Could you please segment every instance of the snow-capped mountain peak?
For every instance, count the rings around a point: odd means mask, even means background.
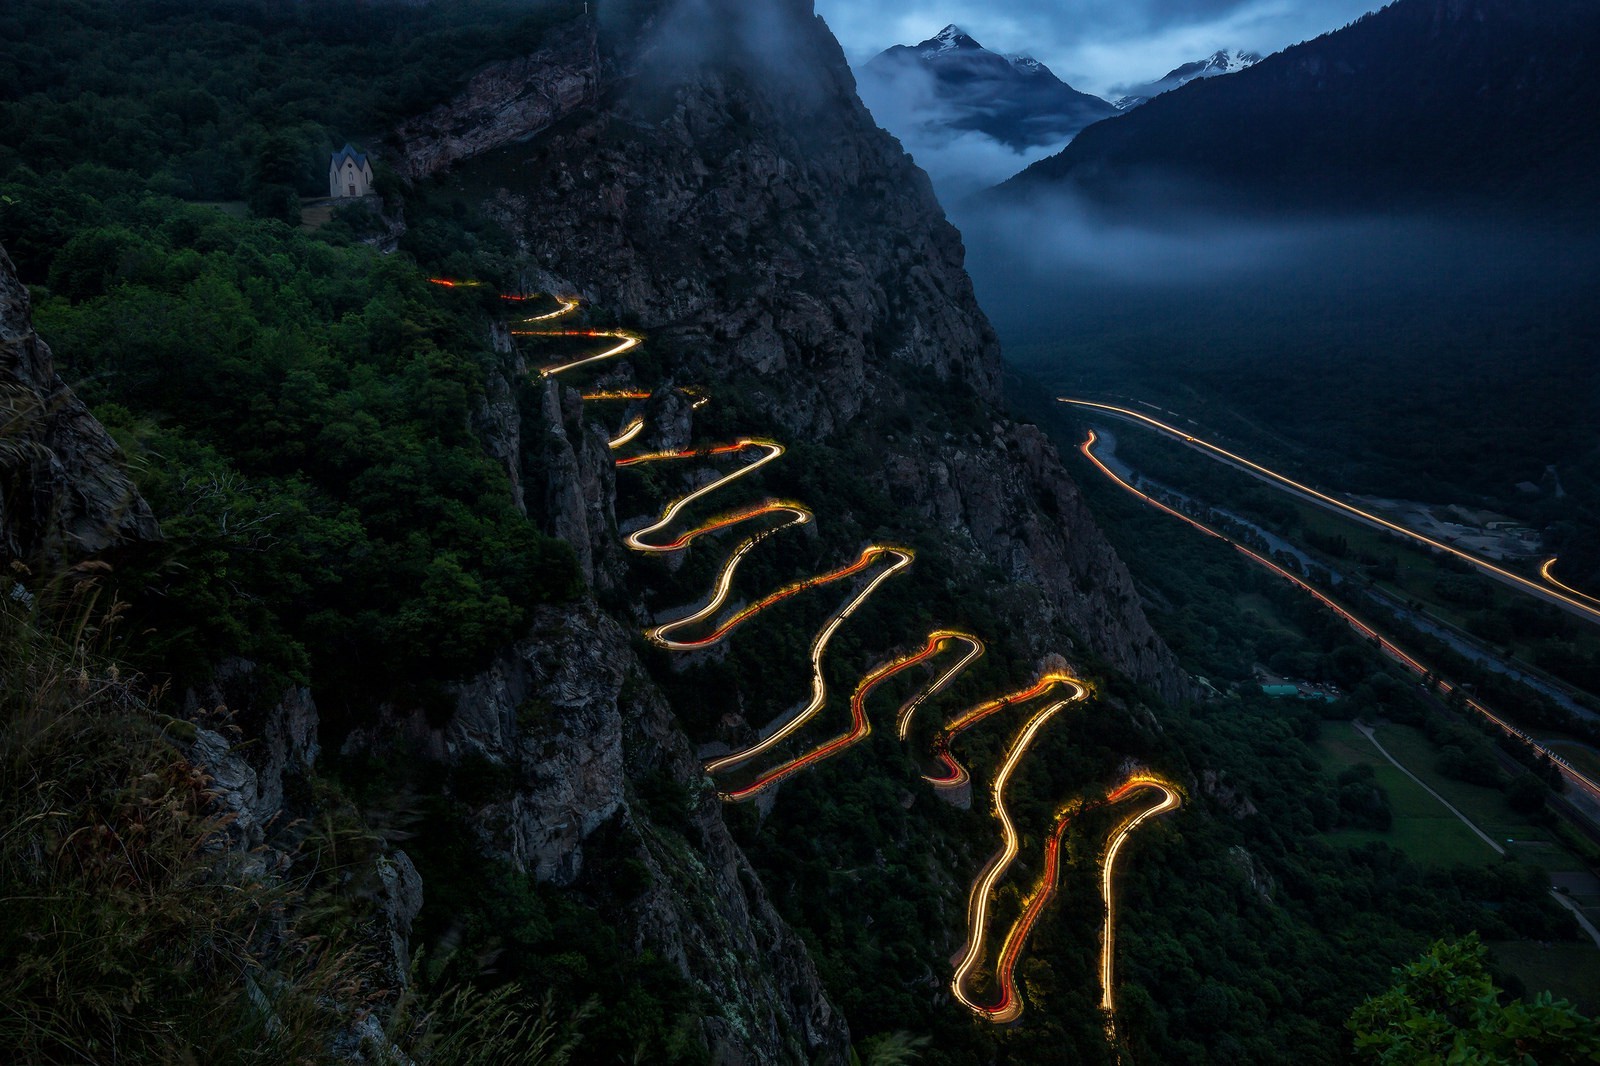
[[[946,52],[969,49],[983,49],[980,44],[958,25],[949,24],[919,47],[927,55],[934,55]]]
[[[1108,102],[1073,89],[1036,58],[1023,54],[1003,55],[986,49],[960,26],[951,23],[930,38],[915,45],[892,45],[858,70],[858,85],[867,104],[893,99],[903,109],[912,98],[918,101],[914,108],[929,117],[929,129],[940,128],[947,137],[964,132],[979,132],[1019,152],[1039,145],[1063,143],[1084,127],[1116,113]]]
[[[1219,50],[1205,59],[1190,62],[1173,69],[1157,81],[1132,87],[1114,104],[1119,111],[1136,107],[1157,95],[1180,87],[1194,80],[1232,74],[1252,66],[1263,58],[1259,54],[1240,50]]]
[[[1211,76],[1236,72],[1252,66],[1263,58],[1259,54],[1240,50],[1230,53],[1224,50],[1219,50],[1206,60],[1204,68],[1200,76]]]

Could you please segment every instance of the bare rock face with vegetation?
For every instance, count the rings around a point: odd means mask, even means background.
[[[474,76],[462,94],[449,103],[403,122],[395,131],[404,148],[399,168],[407,178],[420,179],[504,143],[532,137],[584,105],[594,103],[600,83],[599,58],[593,24],[587,20],[571,23],[549,36],[537,53],[491,65]]]
[[[33,330],[29,297],[4,249],[0,249],[0,550],[18,559],[75,560],[132,542],[159,540],[160,531],[150,509],[125,471],[122,451],[55,372],[50,349]]]

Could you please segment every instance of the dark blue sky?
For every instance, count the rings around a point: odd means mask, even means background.
[[[826,19],[855,65],[892,44],[913,44],[931,36],[946,24],[956,23],[991,50],[1032,54],[1076,88],[1101,95],[1112,95],[1116,87],[1155,79],[1183,62],[1204,57],[1221,48],[1271,52],[1341,26],[1382,5],[1381,0],[903,0],[891,6],[857,0],[816,0],[816,10]]]

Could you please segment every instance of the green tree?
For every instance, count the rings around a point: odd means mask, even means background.
[[[1469,1066],[1518,1066],[1600,1062],[1600,1023],[1581,1015],[1571,1004],[1542,992],[1530,1002],[1503,1003],[1485,968],[1486,951],[1474,933],[1456,942],[1437,941],[1419,960],[1395,969],[1396,985],[1359,1006],[1348,1021],[1358,1058],[1391,1066],[1419,1066],[1436,1063]]]

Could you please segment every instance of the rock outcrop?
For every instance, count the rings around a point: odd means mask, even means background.
[[[1173,668],[1170,652],[1150,627],[1128,571],[1096,527],[1076,485],[1065,472],[1055,445],[1036,426],[996,421],[990,435],[948,440],[920,437],[894,441],[882,469],[881,482],[892,498],[966,546],[973,559],[998,566],[1031,604],[1033,616],[1019,619],[1033,655],[1055,649],[1061,637],[1053,631],[1063,624],[1094,651],[1174,700],[1190,695],[1189,681]]]
[[[646,876],[621,921],[638,946],[667,960],[715,1008],[701,1020],[704,1043],[716,1063],[846,1062],[850,1039],[843,1019],[830,1003],[803,943],[778,915],[723,820],[721,804],[673,713],[633,653],[624,629],[592,603],[539,609],[528,636],[457,693],[456,712],[441,728],[432,728],[420,713],[354,736],[347,746],[383,754],[394,744],[439,760],[472,778],[474,791],[496,781],[471,819],[485,851],[545,881],[584,891],[590,865],[629,862]],[[665,795],[641,798],[642,782],[672,782]]]
[[[191,757],[211,774],[220,805],[234,815],[233,831],[245,847],[258,846],[286,808],[286,787],[309,776],[320,754],[318,711],[309,689],[293,685],[273,697],[265,697],[255,663],[237,658],[218,665],[209,683],[184,695],[184,715],[199,725]],[[249,743],[235,744],[232,737],[249,737]]]
[[[401,124],[395,132],[402,149],[397,168],[408,178],[418,179],[502,145],[530,138],[579,108],[596,101],[600,83],[599,57],[593,23],[584,18],[551,35],[540,51],[517,60],[494,64],[477,74],[454,101]]]
[[[160,530],[151,511],[124,470],[122,453],[112,438],[56,374],[50,350],[33,330],[29,297],[4,249],[0,249],[0,554],[17,560],[61,563],[99,554],[123,545],[160,539]]]

